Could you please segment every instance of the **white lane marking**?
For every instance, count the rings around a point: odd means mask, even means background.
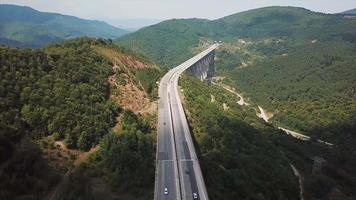
[[[192,159],[191,159],[180,159],[180,161],[185,162],[189,162],[187,161],[194,162],[196,161]]]
[[[159,160],[162,162],[174,162],[174,160]]]

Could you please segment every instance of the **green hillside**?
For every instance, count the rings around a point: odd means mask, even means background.
[[[117,41],[123,45],[148,56],[155,61],[168,65],[174,65],[183,61],[194,53],[193,48],[197,47],[200,41],[204,42],[208,41],[221,40],[225,42],[231,42],[238,38],[254,38],[279,37],[286,36],[295,39],[312,39],[317,36],[325,40],[339,38],[347,40],[354,38],[354,31],[355,25],[354,21],[349,20],[345,20],[342,16],[330,15],[312,12],[303,8],[287,7],[269,7],[240,13],[212,21],[200,19],[178,19],[170,20],[145,28],[121,38]],[[172,53],[178,53],[178,55],[172,55]]]
[[[354,155],[349,153],[355,151],[356,75],[356,19],[339,15],[331,15],[313,12],[302,8],[286,7],[268,7],[240,13],[212,21],[199,19],[170,20],[138,31],[118,39],[118,43],[139,52],[160,63],[173,68],[218,39],[224,41],[215,54],[216,76],[223,77],[223,83],[233,86],[248,99],[252,105],[260,105],[275,116],[271,120],[272,126],[282,126],[309,134],[312,138],[312,142],[301,141],[280,134],[271,128],[263,128],[259,121],[254,120],[254,109],[249,113],[238,108],[233,97],[228,96],[222,91],[216,92],[214,87],[203,86],[198,82],[183,79],[182,83],[184,90],[186,106],[196,143],[199,148],[203,171],[211,197],[215,199],[279,199],[268,191],[268,184],[263,184],[263,178],[258,172],[258,165],[250,160],[260,160],[259,155],[251,149],[254,144],[260,149],[269,146],[267,142],[271,142],[284,154],[273,160],[282,164],[284,156],[301,172],[305,199],[354,199],[355,174],[354,165],[356,161]],[[312,173],[314,156],[321,156],[326,160],[320,173]],[[245,188],[250,182],[244,177],[245,173],[254,176],[254,186],[260,186],[260,195],[255,191],[253,186]],[[313,143],[315,137],[335,144],[332,148]],[[262,133],[267,135],[265,144],[253,133]],[[291,185],[278,177],[274,174],[273,181],[281,181],[286,185]],[[287,195],[292,193],[279,187],[280,194]],[[221,111],[223,102],[228,104],[228,111]],[[211,93],[220,105],[211,102]],[[245,155],[249,159],[248,164],[243,164]],[[257,195],[245,197],[245,193]],[[256,129],[246,128],[249,124]],[[282,199],[291,199],[283,195]],[[240,167],[248,165],[248,169]]]
[[[143,94],[145,88],[139,85],[142,79],[147,85],[155,85],[157,75],[161,71],[156,68],[147,68],[152,64],[142,57],[115,45],[110,40],[83,38],[79,38],[56,44],[50,45],[40,49],[24,49],[12,48],[0,45],[0,110],[0,179],[0,199],[42,199],[58,190],[57,199],[91,199],[96,195],[95,199],[108,199],[110,195],[124,195],[126,199],[152,199],[154,180],[154,133],[151,124],[152,117],[137,115],[125,108],[117,98],[131,98],[123,96],[121,88],[128,84],[132,87],[140,87]],[[142,70],[151,78],[147,80],[135,76],[135,72]],[[130,68],[128,60],[142,65],[141,69]],[[111,186],[126,191],[119,194],[112,194]],[[105,194],[87,189],[99,186]],[[130,83],[120,83],[114,76],[123,78],[124,82],[133,81]],[[120,125],[120,129],[112,129],[116,124]],[[93,158],[84,158],[91,154]],[[118,153],[122,156],[111,156]],[[101,147],[98,152],[98,143]],[[140,193],[134,192],[139,189]]]
[[[185,76],[179,81],[184,89],[185,108],[189,111],[188,118],[192,128],[192,132],[200,154],[199,161],[202,167],[204,178],[206,184],[210,199],[218,200],[249,199],[276,199],[280,200],[287,199],[298,199],[298,182],[290,166],[290,162],[284,153],[271,142],[270,137],[274,135],[281,135],[280,131],[264,123],[255,116],[255,111],[249,107],[242,107],[236,104],[236,96],[217,86],[208,86],[199,80],[189,76]],[[224,103],[230,108],[224,109]],[[215,97],[213,102],[211,95]]]
[[[216,40],[225,41],[217,53],[216,69],[219,75],[230,78],[232,84],[240,89],[258,103],[276,114],[275,120],[293,128],[306,131],[313,128],[339,122],[348,118],[355,112],[355,96],[356,78],[355,74],[356,20],[339,15],[329,15],[310,11],[302,8],[288,7],[269,7],[243,12],[212,21],[196,19],[174,20],[166,21],[120,38],[117,42],[147,56],[157,62],[173,67],[187,59],[204,46]]]
[[[208,20],[196,19],[179,20],[173,19],[140,30],[119,39],[120,44],[135,51],[140,52],[144,54],[153,60],[163,65],[173,67],[194,54],[191,48],[198,46],[199,39],[205,35],[210,29]]]
[[[258,53],[264,58],[254,61],[249,66],[242,68],[235,69],[229,72],[225,72],[230,79],[243,91],[250,96],[260,105],[275,113],[274,114],[274,121],[308,133],[313,128],[343,123],[349,119],[356,111],[355,91],[356,85],[356,72],[355,45],[342,41],[327,41],[329,42],[317,41],[319,42],[294,46],[284,43],[275,46],[271,45],[267,45],[263,42],[259,42],[251,45],[248,49],[259,49]]]
[[[4,4],[0,4],[0,43],[20,47],[40,47],[48,43],[56,42],[76,37],[85,36],[108,38],[114,39],[127,33],[127,31],[112,26],[102,21],[86,20],[75,17],[53,13],[40,12],[29,7],[10,5]]]
[[[354,155],[349,153],[356,151],[355,140],[355,117],[340,124],[312,130],[316,134],[325,134],[331,136],[328,140],[334,135],[339,135],[337,145],[331,148],[314,141],[302,141],[288,135],[259,119],[255,115],[255,110],[248,106],[239,106],[236,102],[236,96],[219,87],[205,84],[195,78],[185,75],[179,82],[183,89],[185,107],[194,138],[198,148],[199,157],[210,199],[225,199],[299,199],[297,181],[291,169],[291,163],[302,174],[303,194],[304,199],[353,199],[356,195],[354,178],[356,174]],[[326,160],[320,173],[314,173],[312,169],[314,163],[312,159],[315,156],[321,156]],[[223,104],[227,105],[228,109],[224,108]]]

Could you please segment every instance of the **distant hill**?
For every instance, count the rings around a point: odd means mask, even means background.
[[[199,45],[199,41],[214,40],[232,41],[234,38],[241,37],[259,38],[268,37],[275,37],[288,36],[294,38],[298,38],[311,39],[315,37],[326,39],[331,38],[346,38],[350,39],[354,38],[354,23],[344,20],[342,16],[324,14],[313,12],[304,8],[286,7],[268,7],[239,13],[215,20],[195,19],[175,19],[162,22],[156,25],[150,26],[118,39],[120,44],[146,55],[155,61],[171,67],[178,64],[188,58],[195,53],[193,49]]]
[[[204,25],[210,25],[208,20],[197,19],[177,20],[173,19],[145,28],[139,30],[119,40],[119,43],[135,51],[141,52],[158,63],[172,67],[182,61],[188,58],[192,55],[190,48],[198,45],[200,36],[204,36],[205,31],[211,28]]]
[[[340,13],[343,14],[352,15],[356,15],[356,8],[351,10],[350,10]]]
[[[156,24],[164,20],[160,19],[139,19],[141,18],[133,19],[116,19],[106,18],[102,18],[102,20],[107,22],[117,27],[122,28],[131,32],[139,30],[141,28]]]
[[[40,47],[48,43],[60,41],[67,39],[83,36],[98,37],[114,39],[127,33],[126,30],[114,27],[106,23],[101,21],[80,19],[76,17],[54,13],[40,12],[29,7],[4,4],[0,4],[0,43],[20,47]]]

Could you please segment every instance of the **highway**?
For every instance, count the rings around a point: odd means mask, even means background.
[[[195,199],[208,200],[208,197],[203,177],[192,139],[187,121],[178,91],[178,84],[179,76],[187,69],[192,66],[218,47],[218,44],[214,44],[204,51],[169,71],[161,80],[159,86],[158,126],[157,145],[157,152],[155,190],[155,200],[178,200]]]

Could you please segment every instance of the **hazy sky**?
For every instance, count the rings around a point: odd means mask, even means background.
[[[5,3],[23,5],[27,5],[41,11],[56,12],[67,14],[89,19],[157,19],[180,18],[191,18],[195,17],[202,18],[214,19],[238,12],[255,8],[278,5],[286,5],[304,7],[316,11],[320,11],[330,13],[341,12],[349,9],[356,8],[356,0],[0,0],[0,3]]]

